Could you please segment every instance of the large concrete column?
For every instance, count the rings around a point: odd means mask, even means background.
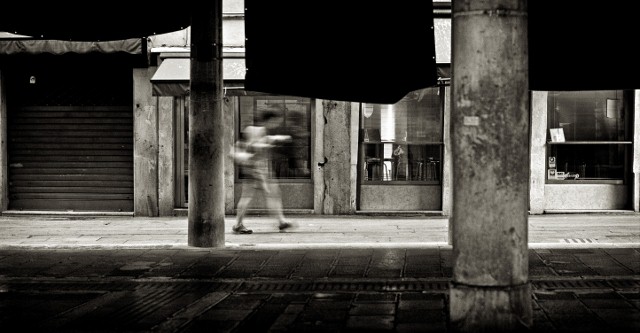
[[[528,147],[529,131],[528,51],[527,36],[527,0],[459,0],[453,2],[452,36],[453,40],[452,109],[453,207],[452,214],[453,280],[450,292],[450,317],[452,330],[462,332],[490,332],[513,331],[532,326],[532,312],[530,286],[528,280],[528,219],[529,151]]]
[[[222,0],[204,1],[192,14],[191,35],[192,39],[191,54],[191,74],[189,128],[189,174],[188,245],[198,247],[225,247],[224,232],[225,217],[224,212],[224,132],[222,80]]]

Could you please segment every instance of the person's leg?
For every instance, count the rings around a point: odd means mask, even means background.
[[[253,198],[249,197],[242,196],[239,201],[238,204],[237,209],[236,226],[240,226],[243,225],[243,220],[246,213],[246,211],[252,199]]]
[[[252,183],[246,185],[242,191],[240,199],[237,206],[236,223],[231,229],[236,233],[252,233],[252,230],[246,228],[243,224],[243,220],[247,210],[252,200],[256,190],[255,185],[252,181]]]
[[[267,196],[267,204],[269,208],[270,213],[275,216],[280,224],[286,222],[283,212],[282,207],[281,195],[278,183],[273,182],[268,185],[270,189],[269,193]]]
[[[291,228],[296,226],[294,223],[286,219],[283,213],[282,200],[280,188],[278,183],[273,182],[269,185],[270,191],[267,197],[267,203],[271,212],[278,220],[279,227],[280,231]]]

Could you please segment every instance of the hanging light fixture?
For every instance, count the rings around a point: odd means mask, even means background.
[[[606,102],[606,117],[609,118],[617,118],[618,116],[618,110],[617,112],[618,106],[618,100],[616,99],[607,99]]]
[[[615,98],[613,99],[607,98],[606,101],[606,117],[609,118],[619,118],[621,115],[620,105],[620,101],[617,97],[617,89],[615,92]]]
[[[363,113],[365,117],[365,118],[369,118],[373,114],[374,108],[373,110],[373,105],[369,105],[365,104],[363,106]]]

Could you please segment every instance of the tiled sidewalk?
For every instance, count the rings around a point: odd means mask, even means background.
[[[229,230],[234,218],[227,219],[226,246],[219,248],[197,248],[187,246],[187,218],[65,217],[0,217],[0,327],[20,327],[24,331],[53,332],[351,332],[448,332],[449,285],[452,274],[452,247],[446,243],[448,221],[444,218],[328,217],[299,217],[299,228],[289,233],[276,233],[275,222],[267,218],[250,217],[246,223],[256,231],[251,235],[235,235]],[[530,218],[529,280],[532,288],[533,332],[636,332],[640,327],[640,252],[638,215],[593,216],[559,216]]]
[[[27,330],[65,332],[101,331],[188,332],[212,331],[225,332],[307,332],[355,332],[386,331],[391,332],[448,331],[448,291],[452,267],[451,248],[368,248],[260,249],[140,248],[136,249],[72,248],[28,248],[0,249],[0,306],[4,309],[0,321],[4,328],[19,325]],[[605,330],[632,332],[640,327],[640,248],[577,248],[573,249],[531,249],[529,257],[535,332],[599,332]]]
[[[380,247],[401,245],[405,247],[448,246],[448,219],[444,217],[391,217],[369,216],[325,216],[306,215],[289,217],[298,223],[298,228],[286,233],[278,232],[275,220],[265,217],[250,216],[244,223],[255,232],[249,236],[232,234],[231,227],[235,222],[235,216],[227,216],[225,228],[225,247],[336,247],[365,246]],[[62,216],[0,216],[0,247],[22,246],[33,247],[187,247],[188,223],[187,217],[130,217],[116,216],[112,217]],[[600,215],[595,214],[535,215],[529,217],[529,247],[570,247],[598,246],[603,247],[626,247],[640,244],[640,214]]]

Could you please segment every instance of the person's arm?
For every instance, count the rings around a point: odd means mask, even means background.
[[[267,142],[272,143],[274,143],[287,142],[291,140],[291,136],[289,135],[267,135],[266,138],[267,138]]]
[[[231,148],[231,155],[234,161],[239,164],[245,164],[249,162],[254,155],[253,153],[247,152],[246,147],[246,143],[241,141],[237,141],[239,142],[236,142],[235,146]]]

